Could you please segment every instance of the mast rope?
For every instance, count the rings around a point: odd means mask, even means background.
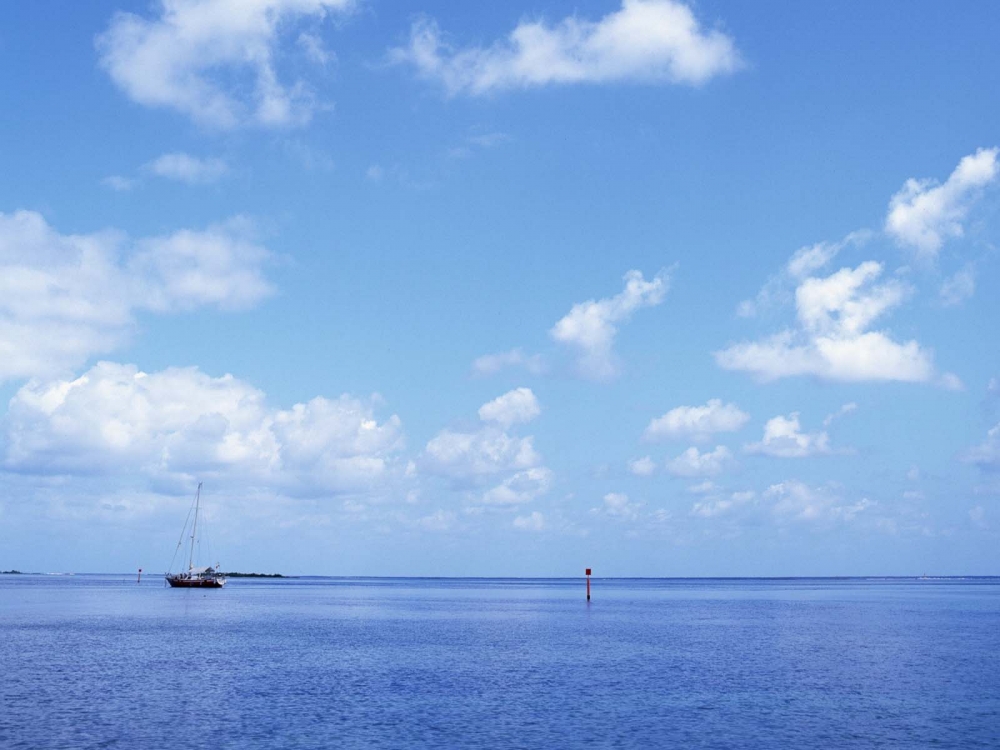
[[[194,509],[195,501],[192,501],[191,505],[183,526],[178,543],[168,569],[168,574],[172,571],[178,553],[181,549],[187,528],[188,522]]]

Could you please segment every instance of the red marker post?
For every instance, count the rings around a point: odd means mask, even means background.
[[[587,591],[586,596],[588,603],[591,598],[590,587],[590,583],[591,569],[587,567],[585,570],[587,586]]]

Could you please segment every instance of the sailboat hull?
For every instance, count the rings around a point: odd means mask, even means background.
[[[171,587],[184,588],[222,588],[226,581],[221,578],[208,578],[200,579],[196,578],[182,579],[167,576],[166,580]]]

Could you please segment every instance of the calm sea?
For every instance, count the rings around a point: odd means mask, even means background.
[[[1000,748],[1000,579],[596,580],[589,606],[580,580],[348,579],[232,580],[222,591],[171,590],[156,577],[56,576],[0,576],[0,747],[5,748],[563,748],[567,747],[790,748]]]

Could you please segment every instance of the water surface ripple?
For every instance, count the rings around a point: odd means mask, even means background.
[[[557,747],[828,748],[1000,748],[1000,579],[594,580],[594,601],[584,602],[583,582],[560,579],[235,579],[222,591],[171,590],[155,577],[137,585],[130,576],[0,576],[0,748],[389,748]]]

